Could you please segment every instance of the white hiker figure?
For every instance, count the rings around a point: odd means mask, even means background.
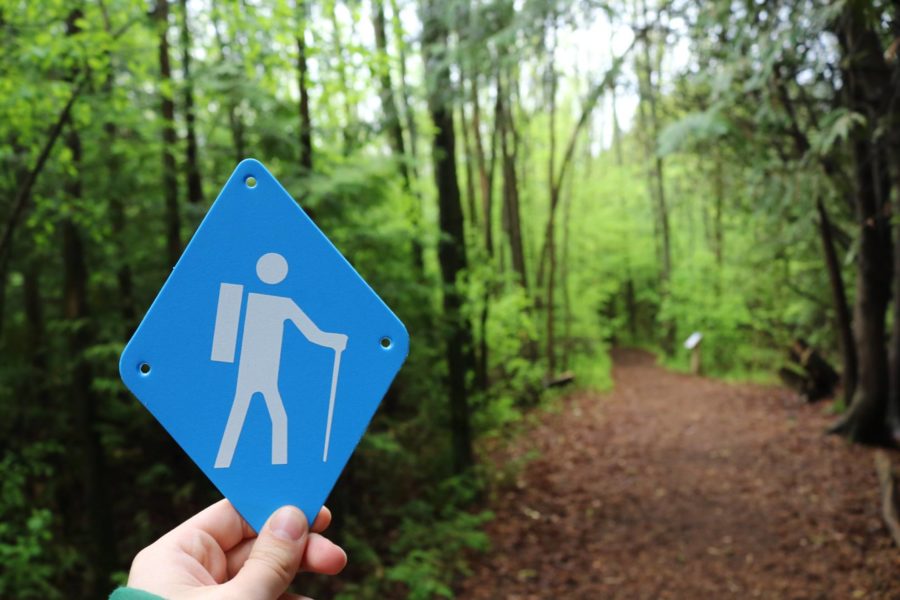
[[[335,353],[323,455],[323,461],[327,461],[328,449],[341,354],[346,346],[348,338],[345,334],[322,332],[291,298],[257,293],[248,293],[235,394],[215,463],[215,468],[226,468],[230,466],[252,397],[258,392],[263,395],[272,424],[272,464],[287,464],[288,432],[287,415],[278,389],[279,371],[285,322],[290,321],[314,344],[332,349]],[[220,288],[211,360],[233,363],[243,294],[243,285],[221,283]],[[287,276],[288,264],[284,257],[276,253],[268,253],[259,258],[255,269],[261,282],[272,285],[280,283]]]

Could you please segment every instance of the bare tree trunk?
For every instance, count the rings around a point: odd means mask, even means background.
[[[193,81],[191,73],[191,40],[187,0],[179,0],[181,9],[181,36],[180,36],[184,85],[184,113],[186,129],[186,152],[185,156],[187,181],[187,198],[189,202],[198,204],[203,202],[203,194],[201,178],[198,163],[198,150],[195,121]]]
[[[70,214],[62,221],[63,301],[63,316],[68,323],[67,349],[72,369],[72,378],[66,391],[73,418],[73,432],[78,444],[79,473],[89,536],[93,577],[88,577],[91,596],[99,595],[99,591],[105,588],[115,566],[116,546],[112,517],[108,512],[105,457],[100,439],[97,433],[96,398],[93,389],[93,376],[86,355],[91,343],[87,297],[88,272],[85,263],[85,253],[80,233]],[[82,201],[81,169],[82,147],[80,137],[70,118],[65,141],[77,174],[68,177],[64,184],[64,194],[74,211],[80,210]],[[82,10],[72,10],[66,21],[66,35],[77,35],[79,22],[83,15]]]
[[[645,36],[642,43],[643,57],[641,63],[643,74],[642,81],[639,81],[640,101],[646,104],[649,110],[648,137],[645,149],[651,165],[651,195],[655,203],[658,223],[658,232],[660,236],[660,256],[661,260],[660,281],[661,294],[663,298],[668,297],[671,272],[671,248],[669,218],[664,181],[664,167],[663,160],[656,151],[655,144],[659,134],[660,126],[657,105],[657,87],[653,82],[653,65],[651,61],[650,42],[649,36]],[[662,325],[662,348],[670,356],[674,350],[674,340],[675,330],[672,321],[664,321]],[[642,1],[645,24],[647,20],[646,3]]]
[[[479,177],[479,181],[482,203],[482,216],[484,240],[484,245],[489,257],[493,255],[493,234],[492,230],[493,196],[493,176],[495,157],[496,136],[497,128],[495,123],[494,133],[492,140],[490,166],[487,165],[481,131],[481,113],[478,88],[478,77],[476,73],[470,79],[470,98],[472,105],[472,126],[474,148]]]
[[[840,263],[835,250],[832,233],[832,226],[822,199],[818,197],[816,201],[818,216],[818,223],[832,294],[836,315],[836,319],[843,362],[842,383],[845,403],[848,407],[852,401],[856,386],[857,372],[857,364],[856,349],[853,338],[850,308],[847,301]]]
[[[400,87],[404,118],[409,139],[409,150],[413,180],[417,177],[415,172],[418,161],[418,137],[414,111],[411,106],[407,70],[406,44],[403,34],[403,26],[400,16],[400,11],[397,0],[391,0],[392,22],[392,29],[398,49],[398,61],[400,72]]]
[[[562,253],[561,258],[560,273],[563,301],[563,355],[562,362],[564,371],[569,369],[572,345],[571,330],[572,318],[573,320],[570,287],[570,264],[569,259],[570,245],[571,216],[573,200],[573,190],[570,182],[567,195],[564,201],[563,212]]]
[[[427,72],[433,74],[428,91],[428,107],[436,129],[433,138],[433,157],[438,203],[441,239],[437,248],[444,287],[443,305],[448,327],[446,352],[447,356],[454,468],[457,473],[465,471],[472,464],[473,459],[466,380],[466,371],[474,365],[471,327],[462,310],[463,296],[457,286],[458,278],[465,272],[467,265],[464,230],[464,221],[457,178],[454,128],[452,111],[442,92],[451,86],[449,69],[443,55],[447,47],[447,32],[439,13],[440,9],[435,0],[425,0],[421,7],[423,27],[423,47]]]
[[[384,115],[383,125],[388,135],[388,139],[397,160],[398,168],[406,192],[411,192],[411,184],[405,145],[401,123],[394,92],[389,63],[389,55],[387,47],[386,26],[383,0],[373,0],[373,26],[377,52],[376,63],[376,74],[380,84],[379,96]]]
[[[341,95],[343,102],[345,124],[342,129],[343,147],[343,156],[349,156],[355,148],[357,143],[356,129],[357,121],[356,113],[350,93],[350,84],[347,74],[347,62],[341,36],[342,28],[336,12],[338,0],[331,0],[331,6],[330,15],[332,26],[334,53],[336,61],[336,69],[341,88]]]
[[[900,2],[895,0],[893,4],[894,10],[892,32],[894,39],[894,56],[889,89],[893,90],[887,109],[887,126],[883,129],[887,132],[888,156],[890,160],[894,193],[893,210],[894,220],[900,213],[900,90],[900,62],[896,53],[900,32]],[[889,357],[889,390],[888,413],[889,426],[893,432],[894,439],[900,438],[900,223],[895,224],[893,267],[893,318]]]
[[[461,81],[459,93],[457,95],[459,100],[458,104],[459,114],[460,131],[462,135],[462,140],[466,188],[466,201],[468,222],[473,238],[478,230],[478,213],[475,193],[474,170],[472,164],[473,151],[469,133],[468,121],[466,117],[464,88],[465,76],[461,75]]]
[[[305,39],[308,14],[306,0],[296,0],[297,27],[296,40],[298,52],[297,64],[298,70],[298,83],[300,95],[299,106],[300,140],[300,158],[299,162],[304,174],[311,174],[313,167],[312,127],[311,125],[310,106],[308,88],[308,72],[306,43]]]
[[[466,113],[465,83],[467,78],[462,66],[460,64],[460,86],[457,94],[459,114],[459,126],[462,134],[464,167],[465,171],[468,236],[476,248],[479,241],[478,204],[475,191],[474,168],[472,162],[474,152],[469,132],[469,123]],[[490,298],[490,283],[487,279],[484,283],[485,289],[479,314],[477,334],[477,351],[474,355],[475,359],[475,379],[478,389],[488,391],[488,355],[489,351],[486,332]],[[483,257],[479,250],[475,256]]]
[[[103,125],[107,155],[107,183],[111,192],[108,196],[111,232],[116,250],[116,277],[119,297],[118,302],[126,333],[130,335],[136,326],[137,311],[135,306],[133,278],[126,252],[124,203],[118,185],[123,169],[122,155],[117,148],[118,130],[113,115],[109,114]],[[104,91],[108,101],[113,101],[115,68],[112,50],[107,50],[108,69],[104,86]],[[111,22],[103,4],[104,27],[107,33],[112,34]]]
[[[860,229],[854,323],[858,365],[858,382],[850,409],[832,429],[854,441],[874,444],[889,443],[892,437],[887,421],[889,389],[888,359],[886,350],[885,327],[886,312],[891,293],[892,261],[890,223],[881,180],[884,176],[875,129],[878,125],[882,103],[883,83],[889,76],[878,37],[866,24],[862,2],[847,2],[837,22],[837,34],[842,56],[843,101],[846,107],[866,117],[866,127],[852,132],[851,143],[854,165],[856,219]]]
[[[174,102],[172,98],[172,81],[168,41],[169,9],[167,0],[157,0],[155,14],[158,30],[158,47],[161,84],[160,88],[163,144],[162,151],[163,173],[163,190],[165,199],[166,245],[169,266],[174,266],[181,254],[181,241],[180,232],[181,222],[178,199],[177,173],[174,152],[177,142],[177,138],[174,121],[175,117]]]
[[[724,257],[723,209],[725,189],[723,167],[721,160],[716,160],[713,180],[715,196],[714,201],[714,252],[720,272],[723,265]]]
[[[552,45],[546,49],[549,57],[547,81],[548,86],[549,150],[547,178],[549,191],[550,209],[544,243],[546,251],[542,252],[541,265],[545,254],[549,264],[549,271],[546,289],[546,341],[547,375],[553,377],[556,370],[555,294],[557,266],[555,236],[555,220],[556,208],[560,200],[561,190],[555,183],[556,159],[557,74],[555,68],[555,58],[557,29],[556,18],[554,13],[550,30],[552,37]],[[540,268],[538,278],[538,288],[540,288],[542,278]],[[540,289],[536,292],[540,294]]]
[[[417,192],[413,189],[409,164],[410,158],[407,153],[399,111],[397,105],[390,69],[390,58],[387,47],[386,24],[383,0],[373,0],[373,27],[378,55],[375,62],[376,74],[380,84],[380,99],[384,116],[383,123],[388,135],[389,142],[396,158],[404,189],[414,200],[410,218],[417,224],[420,201]],[[418,235],[414,235],[412,241],[413,262],[417,273],[424,275],[424,250]]]
[[[498,105],[497,116],[502,160],[503,186],[503,224],[509,240],[512,268],[517,275],[520,285],[528,291],[528,283],[521,229],[519,203],[518,182],[516,168],[516,156],[510,138],[515,137],[511,108],[508,97],[502,84],[502,75],[498,75],[497,82],[497,99]]]
[[[470,78],[470,95],[472,106],[472,126],[474,148],[479,177],[484,243],[485,250],[489,261],[494,259],[493,229],[493,179],[496,154],[496,141],[498,128],[496,122],[491,140],[491,151],[490,166],[486,164],[485,154],[481,134],[481,119],[477,73]],[[482,297],[482,304],[479,320],[480,337],[478,374],[479,388],[483,391],[487,391],[490,385],[489,370],[489,346],[487,332],[493,284],[487,282]]]

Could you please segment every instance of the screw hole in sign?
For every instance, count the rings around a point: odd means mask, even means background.
[[[246,186],[251,189],[255,188],[257,184],[257,180],[254,176],[250,175],[248,175],[244,180]]]
[[[380,343],[381,347],[386,350],[390,349],[392,346],[392,340],[388,337],[385,337],[381,338]]]
[[[138,368],[140,373],[145,376],[148,375],[151,371],[151,367],[149,363],[143,362],[141,363],[140,363]]]

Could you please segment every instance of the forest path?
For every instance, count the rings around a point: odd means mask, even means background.
[[[488,526],[493,550],[472,560],[474,573],[460,585],[460,598],[490,599],[575,598],[900,598],[900,555],[880,522],[878,485],[870,451],[821,434],[830,419],[824,405],[806,406],[782,388],[724,382],[669,372],[655,365],[652,356],[636,350],[614,351],[614,391],[604,394],[576,394],[566,400],[561,411],[546,414],[497,459],[501,464],[536,450],[540,455],[517,474],[515,483],[500,488],[490,504],[497,517]]]

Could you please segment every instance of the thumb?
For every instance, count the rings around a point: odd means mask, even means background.
[[[299,569],[308,539],[308,521],[300,510],[291,506],[285,506],[276,511],[266,523],[253,545],[250,555],[241,569],[227,585],[236,597],[249,600],[275,600],[287,589]]]

